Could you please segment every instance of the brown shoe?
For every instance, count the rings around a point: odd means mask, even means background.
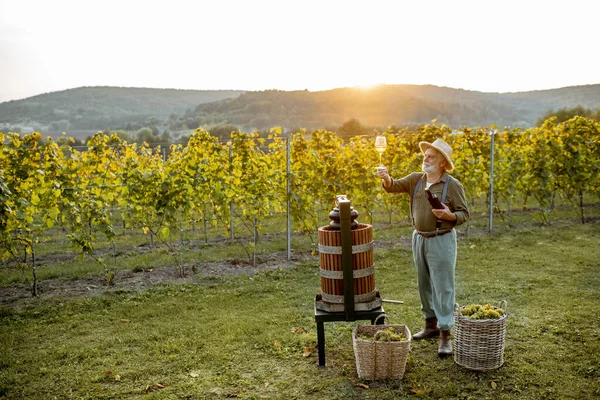
[[[426,318],[425,323],[425,328],[421,331],[415,334],[411,337],[415,340],[418,340],[436,337],[440,336],[439,335],[440,331],[437,327],[437,318],[433,317],[434,318]]]
[[[452,341],[450,338],[450,330],[445,330],[447,331],[442,330],[440,336],[438,351],[438,355],[441,357],[447,357],[451,355],[452,355]]]

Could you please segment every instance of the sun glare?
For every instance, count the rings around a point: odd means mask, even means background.
[[[354,86],[356,89],[365,90],[370,90],[378,87],[382,85],[381,83],[372,83],[370,84],[362,84]]]

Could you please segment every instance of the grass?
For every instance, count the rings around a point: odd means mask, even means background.
[[[314,295],[319,292],[318,261],[304,263],[292,269],[223,278],[203,277],[195,284],[167,284],[141,292],[122,291],[98,297],[75,299],[33,299],[25,309],[0,308],[0,398],[21,399],[74,398],[79,399],[216,399],[220,398],[351,399],[445,398],[466,399],[591,399],[600,397],[600,225],[557,224],[548,228],[525,228],[466,238],[459,241],[456,300],[461,304],[507,301],[508,311],[505,365],[492,372],[472,372],[456,365],[452,359],[438,359],[436,341],[413,342],[403,380],[372,382],[358,380],[350,335],[355,323],[325,323],[328,367],[317,367],[316,329],[312,310]],[[410,248],[394,244],[376,249],[376,282],[382,296],[405,301],[403,305],[384,304],[391,323],[405,323],[415,333],[422,325],[414,268]],[[146,258],[131,256],[130,264],[167,262],[158,253]],[[381,238],[394,236],[381,229]],[[306,347],[312,355],[304,357]]]

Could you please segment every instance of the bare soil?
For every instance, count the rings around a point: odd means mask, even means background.
[[[70,279],[51,279],[38,282],[38,299],[32,296],[31,284],[17,284],[0,288],[0,306],[14,308],[22,308],[33,302],[41,300],[89,297],[124,291],[141,291],[162,283],[194,283],[207,276],[218,277],[245,274],[253,274],[260,271],[292,268],[304,262],[317,260],[309,251],[294,252],[289,262],[285,252],[271,254],[268,258],[264,258],[254,266],[247,261],[239,260],[205,263],[200,263],[193,265],[184,265],[184,274],[183,278],[175,266],[171,265],[137,271],[128,270],[117,271],[113,285],[107,285],[103,277],[99,275]]]
[[[130,270],[117,271],[113,285],[107,285],[103,276],[97,275],[91,275],[80,278],[66,279],[49,279],[38,282],[38,297],[32,297],[31,283],[22,283],[4,287],[0,287],[0,307],[5,307],[19,309],[38,302],[67,299],[83,298],[127,291],[142,291],[163,283],[196,283],[207,276],[220,277],[245,274],[250,275],[260,271],[283,269],[290,269],[307,262],[318,262],[318,256],[313,256],[311,250],[302,250],[293,252],[291,260],[287,260],[287,252],[281,252],[273,253],[258,260],[257,265],[253,266],[246,260],[237,259],[218,262],[200,263],[193,265],[184,265],[184,274],[182,278],[179,272],[172,264],[150,269]],[[391,240],[377,240],[376,247],[381,249],[395,247],[411,247],[411,241],[409,237],[402,237]],[[37,265],[50,265],[55,263],[72,259],[74,255],[62,255],[47,255],[36,259]],[[152,249],[138,248],[129,251],[152,251]]]

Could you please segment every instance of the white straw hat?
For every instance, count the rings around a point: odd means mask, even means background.
[[[451,172],[455,169],[451,158],[452,156],[452,148],[444,141],[440,139],[436,139],[433,143],[423,142],[425,141],[419,143],[419,147],[424,154],[429,147],[433,148],[439,152],[443,156],[447,162],[445,168],[447,172]]]

